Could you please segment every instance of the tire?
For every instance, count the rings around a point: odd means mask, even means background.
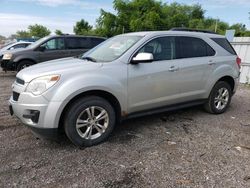
[[[26,60],[22,60],[24,61],[19,62],[16,69],[17,71],[18,72],[25,68],[33,65],[34,63],[32,61]]]
[[[204,106],[205,110],[210,113],[215,114],[220,114],[225,112],[229,106],[231,101],[232,93],[232,89],[228,83],[223,81],[218,81],[214,86],[207,101]]]
[[[67,111],[64,120],[64,129],[67,136],[76,146],[83,147],[87,147],[91,146],[96,145],[106,140],[113,130],[115,125],[116,119],[115,113],[114,109],[109,102],[104,99],[100,97],[94,96],[90,96],[88,97],[84,97],[79,99],[72,104]],[[94,115],[92,114],[94,110]]]

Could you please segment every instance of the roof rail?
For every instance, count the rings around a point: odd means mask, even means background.
[[[216,34],[218,34],[212,31],[206,30],[195,29],[185,28],[179,27],[177,28],[173,28],[169,30],[172,31],[181,31],[196,32],[200,32],[205,33]]]

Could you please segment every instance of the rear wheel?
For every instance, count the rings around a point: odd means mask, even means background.
[[[227,82],[221,81],[220,81],[216,83],[211,92],[209,98],[204,107],[207,112],[215,114],[219,114],[225,112],[230,104],[232,95],[232,90],[230,86]]]
[[[69,139],[76,145],[82,147],[86,147],[98,144],[106,139],[111,133],[115,125],[115,112],[113,108],[108,101],[100,97],[91,96],[89,97],[85,97],[78,100],[72,104],[66,114],[64,122],[64,126],[65,132]]]
[[[32,61],[26,60],[22,60],[24,61],[19,62],[16,69],[17,71],[18,72],[25,68],[30,66],[34,64]]]

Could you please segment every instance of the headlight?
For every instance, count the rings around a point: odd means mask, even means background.
[[[60,75],[47,75],[49,76],[44,76],[33,79],[28,85],[26,89],[26,92],[29,92],[33,94],[34,95],[40,95],[56,84],[59,80],[60,79]]]
[[[2,59],[5,60],[10,60],[12,58],[12,54],[11,53],[8,53],[4,54]]]

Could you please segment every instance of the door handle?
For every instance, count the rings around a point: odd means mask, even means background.
[[[215,65],[215,62],[213,60],[209,60],[209,63],[207,64],[211,65]]]
[[[168,70],[171,72],[175,72],[179,70],[179,67],[171,66]]]

